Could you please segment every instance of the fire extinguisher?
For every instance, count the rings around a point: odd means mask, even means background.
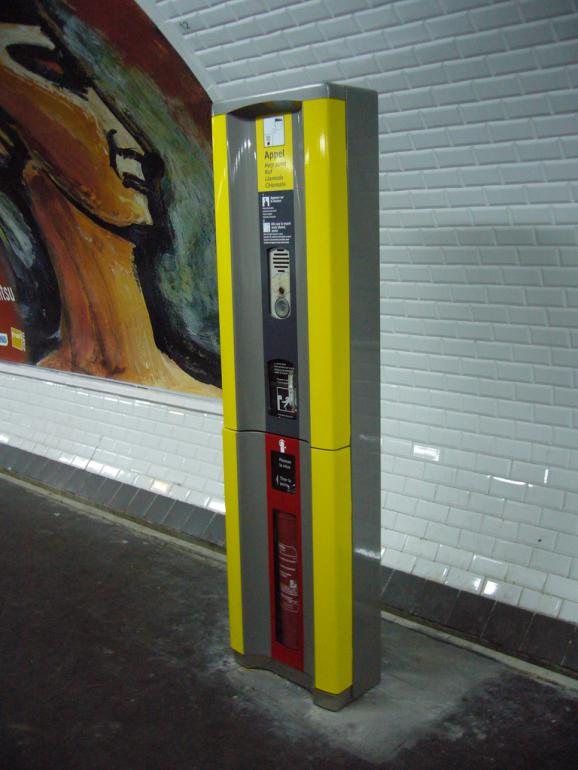
[[[298,544],[297,521],[295,514],[275,510],[275,546],[276,586],[276,611],[277,640],[287,647],[298,650],[300,642],[300,591],[298,569]]]

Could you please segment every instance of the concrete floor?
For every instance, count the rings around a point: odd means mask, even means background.
[[[551,685],[515,671],[498,662],[390,622],[383,623],[383,684],[341,713],[333,714],[314,707],[308,693],[266,672],[239,670],[227,647],[225,565],[118,522],[87,515],[87,511],[2,477],[0,481],[0,770],[196,770],[311,769],[472,770],[575,770],[578,765],[578,691],[559,685]]]

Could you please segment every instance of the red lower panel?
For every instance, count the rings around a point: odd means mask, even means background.
[[[303,670],[303,615],[300,493],[299,444],[297,440],[268,433],[266,437],[267,488],[269,543],[269,563],[271,607],[271,654],[272,658],[299,670]]]

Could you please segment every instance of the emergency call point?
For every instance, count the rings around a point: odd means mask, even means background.
[[[316,704],[336,710],[378,682],[380,674],[379,290],[377,96],[373,92],[331,84],[322,85],[214,105],[213,114],[213,146],[224,419],[223,445],[224,457],[229,607],[231,645],[243,666],[268,668],[312,690]]]

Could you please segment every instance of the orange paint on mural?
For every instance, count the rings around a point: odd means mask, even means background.
[[[51,298],[38,282],[30,281],[20,300],[33,324],[35,357],[29,360],[37,365],[210,396],[219,396],[218,346],[216,308],[210,305],[215,294],[202,294],[210,286],[200,266],[209,265],[212,219],[210,163],[207,136],[210,103],[204,91],[134,2],[63,3],[60,10],[22,0],[22,9],[0,11],[0,152],[11,172],[3,210],[0,204],[0,230],[13,245],[5,263],[21,272],[34,270],[56,288]],[[63,20],[72,8],[112,44],[112,50],[87,26],[83,38],[94,46],[82,49],[93,67],[116,67],[115,87],[105,97],[90,75],[78,57],[78,39],[69,51],[66,44],[70,29]],[[145,108],[132,91],[118,85],[129,82],[143,90]],[[15,319],[15,346],[26,344]],[[192,161],[190,175],[182,174],[183,156]],[[179,228],[184,219],[197,229]],[[107,8],[116,22],[105,19]],[[159,143],[153,148],[149,132]],[[159,288],[159,276],[162,269],[163,289]],[[119,54],[128,67],[119,66]],[[137,113],[141,128],[133,124]],[[51,328],[41,328],[51,318]]]

